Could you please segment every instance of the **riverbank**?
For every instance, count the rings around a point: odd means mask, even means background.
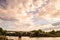
[[[16,36],[20,37],[24,36],[33,37],[60,37],[60,30],[56,31],[54,30],[47,32],[40,30],[42,29],[37,30],[33,30],[28,32],[26,31],[11,31],[3,30],[1,27],[0,29],[0,35],[1,35],[5,36],[3,35],[8,36]]]
[[[0,40],[8,40],[6,36],[0,35]]]

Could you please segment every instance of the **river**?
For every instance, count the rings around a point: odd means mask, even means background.
[[[20,37],[22,38],[14,37],[9,37],[10,40],[60,40],[60,37]]]
[[[44,37],[36,38],[38,37],[33,38],[27,37],[22,37],[22,39],[20,40],[60,40],[60,37]]]

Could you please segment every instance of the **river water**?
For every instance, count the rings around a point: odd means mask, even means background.
[[[60,37],[32,37],[34,38],[30,37],[20,37],[22,38],[14,37],[8,37],[9,39],[14,40],[60,40]]]
[[[35,38],[37,37],[33,38],[27,37],[22,37],[21,40],[60,40],[60,37],[45,37]]]

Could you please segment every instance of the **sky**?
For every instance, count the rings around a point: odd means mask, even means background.
[[[0,0],[0,27],[4,28],[5,30],[18,31],[29,31],[36,30],[40,29],[48,31],[46,30],[54,30],[52,29],[56,30],[60,30],[60,0]]]

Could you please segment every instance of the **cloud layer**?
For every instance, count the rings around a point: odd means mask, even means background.
[[[56,28],[58,29],[58,27],[54,26],[55,24],[54,23],[58,22],[57,25],[60,21],[60,8],[59,3],[60,5],[60,0],[43,0],[45,1],[40,0],[36,1],[38,0],[0,0],[0,26],[7,30],[14,30],[23,31],[27,31],[28,30],[29,31],[37,29],[44,29],[42,30],[55,29],[53,28],[57,29]],[[53,25],[52,26],[52,24],[53,24]],[[59,23],[59,25],[60,25],[60,24]],[[59,26],[59,28],[60,28],[60,27]]]

